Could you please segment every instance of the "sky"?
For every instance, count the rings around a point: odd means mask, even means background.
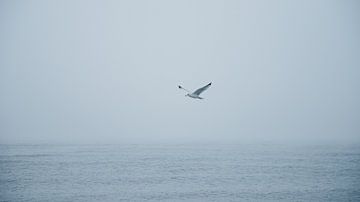
[[[274,0],[239,1],[235,0],[139,0],[129,1],[89,0],[41,1],[1,0],[0,8],[0,144],[82,144],[163,143],[222,142],[226,143],[259,142],[360,143],[360,2],[355,0],[306,0],[302,1]],[[184,96],[185,92],[178,89],[177,84],[193,91],[210,82],[214,84],[202,94],[203,100],[192,99]]]

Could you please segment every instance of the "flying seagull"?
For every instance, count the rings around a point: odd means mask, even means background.
[[[178,88],[181,89],[182,89],[188,92],[187,96],[186,94],[185,96],[186,96],[197,99],[204,99],[198,95],[202,94],[201,93],[210,87],[212,83],[211,83],[207,84],[207,85],[203,87],[198,89],[192,93],[188,90],[179,85]]]

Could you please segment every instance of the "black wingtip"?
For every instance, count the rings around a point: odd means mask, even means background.
[[[179,84],[178,88],[181,89],[182,88]]]
[[[213,83],[211,82],[207,85],[211,85]]]

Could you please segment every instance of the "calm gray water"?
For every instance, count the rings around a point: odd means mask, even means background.
[[[104,145],[100,146],[90,145],[55,146],[51,145],[21,145],[16,146],[0,145],[0,201],[360,201],[360,149],[359,145],[345,146],[294,146],[272,145],[127,145]]]

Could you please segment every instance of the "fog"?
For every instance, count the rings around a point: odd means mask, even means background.
[[[198,143],[284,142],[331,143],[360,142],[360,3],[356,1],[309,0],[301,1],[213,1],[209,0],[99,1],[20,1],[2,0],[0,7],[0,144],[67,144],[176,143]],[[185,92],[178,89],[177,84],[193,90],[208,83],[213,82],[212,86],[202,94],[203,100],[197,100],[185,97]]]

